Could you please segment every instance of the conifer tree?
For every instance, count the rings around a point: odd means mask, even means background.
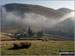
[[[33,36],[33,33],[29,25],[28,31],[28,35],[29,37]]]
[[[44,36],[43,35],[43,31],[42,30],[39,32],[37,32],[37,36],[40,37]]]

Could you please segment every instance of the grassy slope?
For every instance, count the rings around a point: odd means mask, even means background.
[[[8,36],[7,37],[8,33],[1,32],[0,37],[1,40],[6,39],[10,39],[12,38]]]
[[[38,41],[29,41],[33,44],[32,45],[30,48],[26,49],[13,50],[9,50],[7,49],[13,47],[12,43],[16,43],[21,42],[23,41],[12,41],[10,42],[6,41],[1,43],[4,44],[8,44],[6,45],[2,45],[1,47],[2,51],[1,49],[2,55],[57,55],[59,52],[59,50],[64,51],[73,51],[74,49],[74,42],[72,41],[54,41],[50,40],[47,42],[43,42],[40,40],[36,40]],[[7,45],[10,43],[12,45]]]
[[[45,37],[51,40],[71,40],[71,38],[63,36],[54,35],[48,34],[47,34],[41,38]],[[8,36],[8,33],[6,33],[2,32],[0,35],[1,40],[8,39],[12,39],[12,37]],[[33,37],[29,37],[32,39],[35,38],[39,38],[35,35]],[[21,37],[22,39],[25,38],[29,38],[27,37]],[[14,32],[14,31],[13,30],[13,32]],[[13,36],[13,38],[14,38],[14,37]]]

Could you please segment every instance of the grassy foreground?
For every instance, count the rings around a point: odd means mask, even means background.
[[[12,48],[13,47],[13,43],[25,42],[25,40],[23,41],[2,41],[1,44],[2,44],[1,47],[1,54],[4,55],[58,55],[59,53],[59,51],[73,51],[74,49],[74,41],[57,41],[49,40],[48,42],[44,42],[40,40],[36,40],[28,41],[32,43],[31,47],[27,49],[23,49],[13,50],[8,50],[8,48]],[[26,42],[27,42],[27,41],[26,40]]]

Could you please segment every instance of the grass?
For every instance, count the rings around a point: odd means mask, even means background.
[[[32,44],[30,48],[26,49],[10,50],[8,50],[8,48],[12,48],[13,47],[13,43],[25,42],[25,41],[25,40],[21,41],[3,41],[0,43],[4,45],[1,46],[1,51],[2,55],[58,55],[59,53],[59,51],[74,51],[74,41],[57,41],[49,40],[48,42],[44,42],[40,40],[31,40],[33,41],[29,40],[31,41],[27,40],[26,39],[26,42],[31,42]]]
[[[74,41],[67,41],[69,40],[65,41],[61,41],[57,40],[56,41],[52,40],[47,41],[49,42],[44,42],[40,40],[19,40],[21,41],[15,40],[17,41],[2,41],[0,42],[1,46],[1,54],[4,55],[58,55],[59,53],[59,51],[74,51]],[[8,49],[13,47],[13,43],[20,43],[21,42],[31,42],[32,44],[30,48],[26,49],[10,50],[8,50]],[[0,35],[1,37],[1,39],[10,39],[10,37],[5,35],[7,35],[7,33],[3,33]],[[50,38],[51,38],[51,37],[50,36]],[[53,38],[53,37],[52,36],[52,38]]]
[[[2,40],[6,39],[10,39],[12,38],[8,36],[8,33],[2,33],[4,32],[1,33],[0,31],[0,39]]]

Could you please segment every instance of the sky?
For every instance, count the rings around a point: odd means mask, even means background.
[[[28,4],[39,5],[51,8],[57,9],[62,8],[67,8],[75,10],[74,9],[74,0],[59,0],[61,1],[57,0],[56,1],[52,0],[46,0],[48,1],[44,0],[46,1],[40,0],[35,0],[37,1],[33,0],[1,0],[0,4],[2,5],[10,3],[19,3]]]

